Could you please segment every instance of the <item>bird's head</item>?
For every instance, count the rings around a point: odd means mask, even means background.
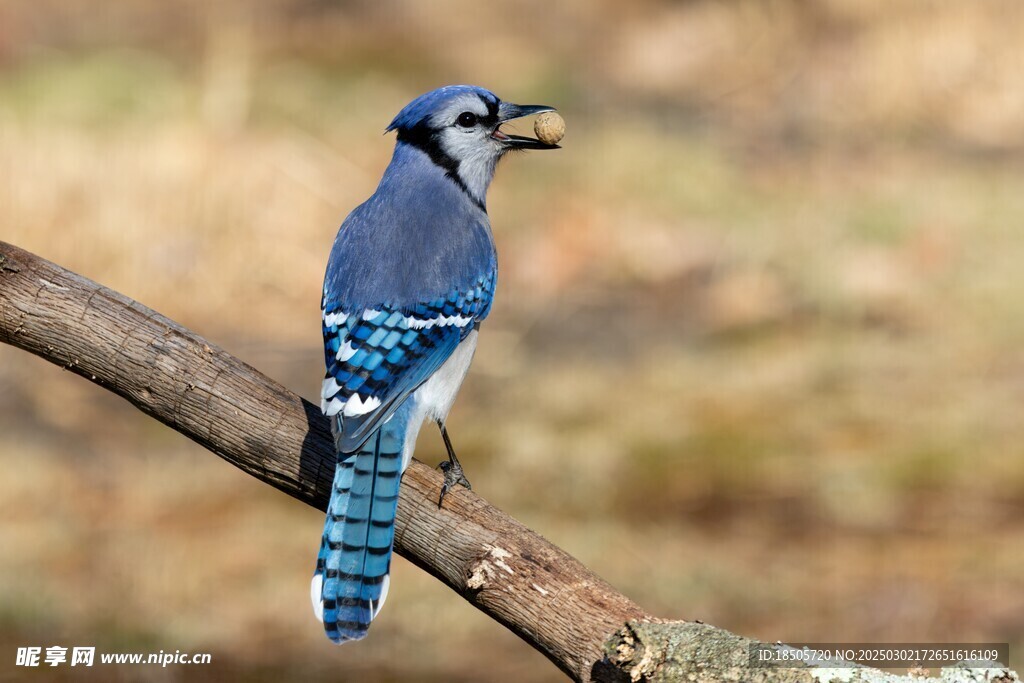
[[[412,145],[424,151],[454,180],[462,185],[481,205],[498,160],[510,150],[557,149],[558,145],[547,144],[533,138],[504,133],[499,128],[507,121],[543,112],[554,111],[553,107],[542,105],[520,105],[504,102],[488,90],[475,86],[456,85],[443,87],[420,96],[408,104],[393,120],[385,131],[397,130],[398,142]]]

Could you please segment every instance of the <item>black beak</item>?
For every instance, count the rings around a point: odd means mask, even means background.
[[[554,107],[543,105],[519,105],[502,102],[498,108],[498,116],[499,126],[492,134],[493,138],[503,143],[510,149],[559,149],[560,145],[544,143],[537,139],[523,136],[505,134],[500,129],[500,124],[512,120],[541,113],[555,111]]]

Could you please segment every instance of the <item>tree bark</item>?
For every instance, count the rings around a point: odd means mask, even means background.
[[[129,298],[9,244],[0,241],[0,340],[39,356],[120,395],[142,411],[178,431],[249,474],[310,505],[326,509],[335,463],[328,423],[318,408],[194,333]],[[414,460],[403,478],[394,549],[540,651],[574,680],[626,681],[709,680],[812,681],[811,669],[751,668],[747,652],[755,642],[703,624],[657,621],[572,557],[470,491],[458,487],[446,497],[443,510],[436,503],[442,479],[433,469]],[[1016,680],[1016,675],[1005,671],[1006,680]]]

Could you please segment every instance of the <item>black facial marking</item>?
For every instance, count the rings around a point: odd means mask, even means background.
[[[428,127],[424,121],[413,127],[397,129],[397,142],[409,144],[425,152],[436,165],[444,169],[446,177],[450,179],[482,210],[486,212],[486,205],[473,195],[458,174],[459,161],[445,152],[440,145],[439,132]]]
[[[478,95],[481,100],[487,108],[488,114],[483,117],[479,117],[479,121],[488,127],[497,125],[498,121],[498,111],[500,103],[497,99],[491,100],[482,95]]]

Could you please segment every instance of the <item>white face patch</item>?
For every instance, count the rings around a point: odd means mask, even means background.
[[[483,203],[498,161],[505,149],[500,142],[491,137],[491,128],[479,122],[472,126],[461,126],[457,122],[461,114],[469,112],[479,119],[487,118],[491,112],[478,95],[468,93],[450,102],[443,110],[434,114],[429,121],[430,127],[437,131],[439,145],[444,153],[458,162],[458,176],[473,197]]]
[[[460,162],[456,173],[471,195],[482,204],[485,200],[486,192],[493,177],[503,150],[501,144],[492,138],[488,131],[480,131],[480,135],[471,139],[453,129],[448,129],[441,133],[441,146],[448,155]]]
[[[466,93],[453,99],[442,109],[430,116],[428,124],[431,129],[439,130],[454,125],[461,113],[468,112],[473,113],[479,118],[483,118],[489,115],[488,107],[480,97],[473,93]]]

